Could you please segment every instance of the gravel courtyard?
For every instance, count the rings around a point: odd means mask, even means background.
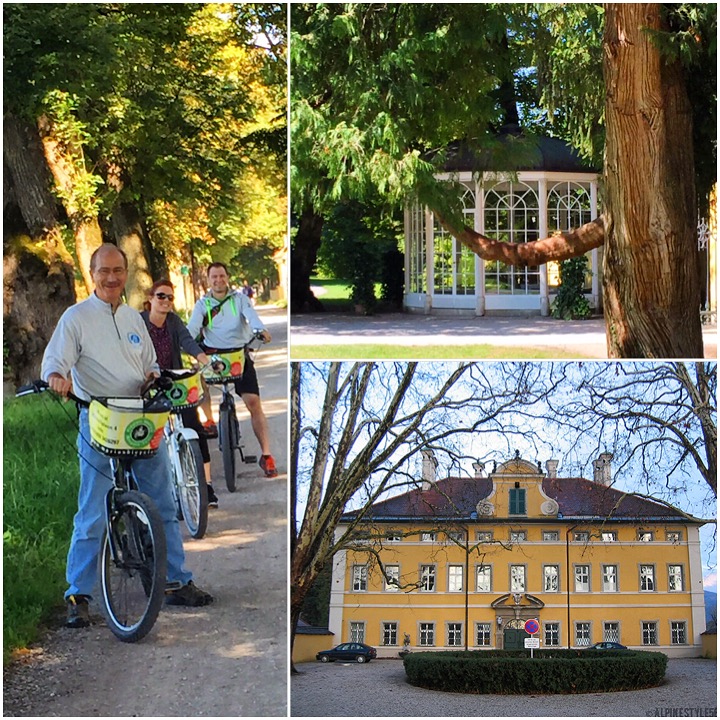
[[[408,685],[402,662],[398,659],[383,659],[360,665],[345,663],[302,663],[297,665],[298,674],[291,677],[291,715],[295,717],[394,717],[476,717],[480,716],[511,717],[717,717],[717,670],[715,661],[699,659],[671,659],[668,664],[665,685],[645,690],[602,694],[505,696],[495,695],[463,695],[425,690]]]

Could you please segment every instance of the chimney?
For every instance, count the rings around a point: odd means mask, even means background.
[[[435,481],[436,470],[438,463],[432,450],[421,450],[422,460],[422,490],[430,490]]]
[[[484,477],[484,463],[477,461],[472,465],[474,472],[474,477],[477,479]]]
[[[546,461],[547,477],[550,478],[557,478],[557,469],[560,462],[556,459],[551,459]]]
[[[611,485],[612,480],[611,467],[611,461],[613,458],[613,453],[601,453],[597,460],[593,460],[593,468],[594,472],[593,479],[595,483],[600,484],[607,487]]]

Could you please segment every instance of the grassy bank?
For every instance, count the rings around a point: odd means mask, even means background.
[[[23,647],[37,636],[38,629],[63,603],[65,563],[77,501],[79,479],[78,462],[75,448],[76,430],[74,405],[68,403],[62,407],[48,395],[8,400],[3,405],[3,509],[4,521],[3,550],[4,560],[3,653],[5,661],[13,649]]]

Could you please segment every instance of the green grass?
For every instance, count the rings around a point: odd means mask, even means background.
[[[327,311],[343,312],[346,311],[350,312],[354,311],[354,304],[351,299],[351,289],[348,281],[341,279],[322,279],[314,277],[310,280],[311,287],[322,288],[323,292],[319,292],[315,291],[317,299],[321,301]],[[381,283],[375,283],[375,296],[380,299],[381,291]]]
[[[387,344],[308,345],[292,345],[291,356],[292,360],[339,359],[353,360],[376,359],[440,359],[444,360],[465,359],[584,359],[589,356],[578,353],[570,353],[551,348],[545,349],[530,347],[497,346],[485,344],[463,345],[408,346]]]
[[[48,395],[8,400],[3,403],[4,423],[3,472],[3,512],[4,516],[3,555],[4,560],[3,657],[6,662],[13,649],[24,647],[35,639],[42,624],[50,620],[63,603],[65,565],[72,529],[72,519],[76,510],[79,481],[78,461],[75,446],[77,429],[74,406],[69,403],[62,407]]]

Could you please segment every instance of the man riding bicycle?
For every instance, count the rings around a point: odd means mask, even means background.
[[[210,288],[206,296],[196,303],[187,327],[193,338],[202,335],[201,346],[208,353],[243,347],[253,339],[255,333],[259,333],[267,344],[272,339],[246,295],[230,288],[227,268],[223,263],[214,262],[208,266],[207,277]],[[235,391],[243,400],[250,414],[253,431],[261,447],[260,467],[267,477],[275,477],[278,473],[271,453],[267,420],[262,407],[257,376],[252,358],[247,355],[242,379],[235,381]]]
[[[127,257],[113,244],[103,244],[92,255],[89,265],[96,289],[90,297],[67,309],[62,316],[44,353],[41,376],[52,390],[64,397],[71,390],[82,399],[90,400],[92,396],[108,397],[139,396],[145,381],[159,374],[155,351],[144,322],[139,313],[121,302],[127,276]],[[96,584],[98,555],[105,526],[105,496],[113,483],[107,458],[91,446],[87,409],[82,409],[79,416],[78,453],[80,461],[80,486],[71,542],[67,560],[66,576],[69,586],[64,595],[68,606],[67,627],[78,628],[89,625],[88,604]],[[132,468],[141,491],[147,494],[156,505],[163,521],[166,536],[168,569],[166,599],[167,604],[197,606],[209,604],[214,598],[193,584],[192,575],[185,567],[185,556],[171,488],[171,473],[167,449],[163,440],[154,457],[133,460]]]

